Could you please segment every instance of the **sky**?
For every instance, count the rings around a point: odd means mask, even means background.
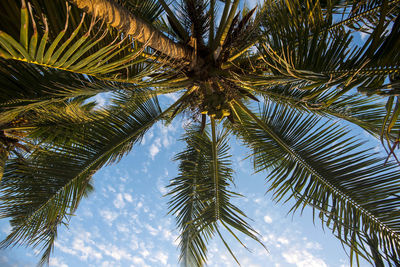
[[[153,267],[162,266],[166,267],[179,266],[178,262],[179,252],[178,248],[179,236],[173,216],[168,214],[167,197],[162,196],[168,191],[165,187],[171,178],[176,177],[178,162],[171,161],[175,154],[183,150],[184,144],[179,140],[188,121],[178,119],[168,126],[159,123],[149,130],[140,144],[135,145],[131,152],[118,163],[101,169],[93,176],[95,191],[82,201],[75,215],[71,218],[68,228],[61,226],[49,266],[67,267],[112,266]],[[243,267],[262,267],[266,266],[281,267],[342,267],[349,266],[349,260],[339,241],[327,229],[323,230],[318,220],[313,224],[311,209],[306,209],[303,214],[288,214],[291,204],[274,203],[271,193],[267,193],[266,173],[253,173],[251,162],[247,157],[249,152],[235,139],[231,138],[230,142],[236,186],[234,190],[244,195],[244,198],[235,199],[234,203],[245,212],[248,217],[252,219],[251,224],[261,235],[268,252],[259,244],[242,236],[244,242],[252,252],[246,250],[226,232],[222,232]],[[39,261],[38,251],[31,248],[13,248],[0,251],[0,266],[8,267],[33,266]],[[238,266],[218,238],[209,243],[208,266]],[[6,219],[0,221],[0,239],[4,238],[11,229]],[[370,266],[365,262],[360,266]],[[170,100],[177,97],[172,95]]]

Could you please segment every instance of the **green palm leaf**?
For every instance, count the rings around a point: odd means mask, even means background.
[[[1,144],[0,153],[0,183],[3,176],[5,163],[8,158],[8,152],[3,148],[3,144]]]
[[[12,32],[6,33],[10,27],[0,29],[0,54],[1,58],[23,61],[49,67],[106,78],[112,77],[131,81],[139,81],[143,76],[138,77],[138,69],[134,67],[145,61],[140,55],[144,48],[132,43],[130,39],[108,28],[105,23],[88,17],[85,13],[79,12],[77,8],[68,6],[63,17],[65,26],[56,33],[49,31],[54,29],[53,25],[49,25],[47,17],[51,15],[39,12],[43,7],[37,5],[32,8],[30,3],[26,4],[22,0],[21,15],[21,23],[16,20],[11,21],[20,27],[20,40],[16,39]],[[53,5],[43,3],[44,7]],[[39,14],[43,18],[38,20]]]
[[[104,165],[116,161],[130,150],[133,144],[159,119],[160,111],[156,100],[150,100],[143,102],[143,98],[127,98],[125,102],[125,109],[119,110],[120,104],[110,111],[102,111],[98,116],[103,117],[94,124],[80,125],[80,130],[75,134],[72,146],[67,144],[35,151],[25,160],[13,159],[8,161],[2,183],[1,194],[2,205],[0,211],[0,217],[11,217],[12,230],[8,237],[1,243],[3,247],[18,244],[25,244],[39,246],[44,252],[41,263],[47,262],[57,234],[57,226],[62,223],[66,223],[66,219],[75,211],[80,200],[85,193],[94,172]],[[72,123],[65,127],[75,127]]]
[[[161,5],[162,4],[157,1],[153,0],[139,1],[141,0],[118,0],[116,1],[129,10],[129,11],[145,20],[151,23],[156,21],[162,14],[163,11]]]
[[[343,96],[328,106],[327,103],[334,92],[321,94],[317,97],[313,97],[314,92],[318,92],[318,88],[310,91],[306,90],[300,90],[291,86],[276,86],[265,90],[256,90],[266,98],[266,101],[273,101],[282,105],[287,105],[302,112],[317,114],[332,119],[342,119],[359,126],[377,138],[381,137],[381,129],[384,121],[386,110],[381,98],[377,97],[361,97],[355,94]],[[397,130],[399,126],[397,121],[394,126]],[[395,136],[391,134],[390,139],[395,140]]]
[[[50,106],[57,104],[64,104],[77,98],[83,100],[94,96],[99,93],[109,92],[123,89],[130,90],[127,85],[109,83],[100,81],[94,78],[78,74],[33,65],[22,62],[15,62],[11,65],[4,60],[0,60],[0,124],[7,123],[19,116],[23,116],[28,113],[34,113],[39,109],[43,111]]]
[[[312,96],[317,97],[326,91],[335,92],[325,104],[329,105],[350,92],[355,87],[360,92],[369,96],[374,94],[392,97],[387,100],[387,114],[381,126],[381,133],[382,143],[385,136],[391,154],[396,144],[390,136],[398,135],[397,131],[391,130],[398,119],[399,109],[394,100],[398,92],[399,55],[395,48],[400,41],[400,17],[392,10],[397,10],[399,5],[397,1],[366,1],[362,3],[354,4],[352,12],[354,16],[359,15],[361,19],[368,14],[362,11],[376,9],[379,14],[377,23],[367,41],[358,46],[352,45],[352,31],[342,25],[333,24],[332,10],[329,9],[324,13],[318,3],[309,2],[302,12],[294,12],[300,5],[299,1],[291,1],[289,7],[281,3],[267,5],[275,15],[266,17],[264,24],[266,28],[266,44],[261,44],[259,49],[267,71],[266,78],[270,79],[270,73],[283,76],[287,78],[286,82],[303,90],[309,90],[316,89]],[[267,80],[262,86],[267,87],[271,83]],[[294,17],[292,21],[286,19],[289,15]]]
[[[371,259],[366,239],[376,235],[379,236],[379,247],[377,251],[388,261],[397,262],[400,251],[400,213],[398,209],[399,201],[395,194],[400,190],[399,185],[400,175],[397,167],[389,164],[383,168],[383,160],[367,150],[359,148],[362,143],[350,136],[348,131],[338,126],[324,123],[312,116],[306,116],[282,106],[269,104],[264,109],[260,118],[239,103],[239,105],[245,113],[241,115],[242,125],[238,125],[236,131],[253,150],[254,156],[254,164],[256,171],[268,170],[269,191],[274,191],[275,199],[295,199],[294,211],[308,204],[320,212],[319,216],[322,220],[342,242],[348,244],[352,249],[352,253]]]
[[[398,14],[399,10],[398,0],[393,0],[391,1],[387,1],[387,7],[383,11],[384,1],[342,1],[338,7],[339,7],[335,12],[339,14],[344,15],[342,19],[336,22],[331,27],[330,25],[329,29],[333,29],[339,27],[345,26],[349,27],[354,30],[359,32],[363,32],[370,35],[379,23],[381,16],[387,23],[394,20]],[[344,8],[351,7],[351,12],[346,12]]]
[[[231,198],[241,196],[228,188],[233,182],[233,172],[229,158],[229,147],[227,143],[227,132],[223,132],[216,135],[214,125],[210,136],[207,131],[202,132],[199,126],[188,130],[183,139],[187,143],[187,148],[176,156],[175,160],[180,160],[179,170],[181,175],[171,180],[170,189],[171,201],[169,201],[170,212],[176,215],[181,234],[181,239],[180,243],[181,251],[180,259],[184,266],[203,266],[206,260],[207,246],[208,241],[217,233],[220,237],[233,257],[237,260],[228,245],[223,238],[219,230],[219,223],[226,229],[241,243],[232,230],[235,229],[261,243],[255,231],[244,221],[245,215],[241,210],[230,202]]]

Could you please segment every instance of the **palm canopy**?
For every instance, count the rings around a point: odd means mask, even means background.
[[[241,196],[229,189],[233,182],[227,137],[233,134],[252,150],[255,171],[266,171],[269,191],[273,191],[277,200],[295,199],[294,211],[310,204],[322,221],[351,251],[351,255],[361,256],[376,264],[398,265],[400,254],[399,167],[389,161],[399,141],[399,86],[400,2],[396,0],[356,1],[267,0],[255,8],[238,10],[241,1],[187,0],[180,2],[121,0],[24,0],[20,1],[1,1],[0,42],[0,178],[0,217],[11,217],[12,233],[0,244],[4,247],[23,244],[40,247],[44,251],[40,264],[48,262],[60,224],[66,223],[83,197],[92,190],[91,179],[96,170],[107,164],[118,161],[158,121],[169,122],[181,113],[194,121],[183,138],[188,147],[175,157],[179,162],[179,176],[170,180],[170,212],[175,215],[181,235],[181,261],[184,266],[200,266],[207,262],[207,242],[217,234],[235,258],[219,229],[224,228],[240,241],[237,231],[261,243],[258,233],[246,222],[246,214],[230,202],[232,198]],[[365,130],[382,141],[389,154],[386,160],[367,150],[349,129],[334,124],[337,119]],[[158,96],[167,93],[179,93],[179,99],[170,106],[160,105]],[[92,96],[108,92],[110,104],[99,109],[92,101]],[[354,41],[360,31],[367,37],[364,41]],[[262,109],[255,111],[253,102],[258,102]]]

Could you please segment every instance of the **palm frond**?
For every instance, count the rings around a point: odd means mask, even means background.
[[[12,232],[1,242],[2,247],[19,244],[38,246],[44,251],[41,261],[42,265],[48,261],[57,233],[57,226],[66,223],[69,217],[75,210],[80,200],[85,193],[92,176],[100,167],[118,160],[131,149],[133,144],[160,118],[160,109],[156,100],[145,101],[141,98],[125,97],[124,106],[121,101],[108,111],[104,110],[98,114],[101,120],[81,126],[73,137],[73,143],[69,142],[59,146],[39,149],[23,160],[15,159],[10,159],[7,163],[0,193],[0,198],[3,204],[0,209],[0,217],[11,217]],[[74,127],[74,124],[66,124],[64,128]]]
[[[188,32],[184,29],[183,23],[174,13],[170,7],[164,0],[159,0],[160,3],[167,14],[167,19],[169,23],[169,25],[163,20],[161,20],[161,21],[166,29],[168,29],[168,32],[172,32],[175,33],[174,37],[179,37],[176,39],[186,42],[189,40],[189,36]]]
[[[201,266],[205,263],[207,251],[207,243],[216,233],[220,236],[234,258],[234,256],[220,234],[219,230],[220,224],[239,240],[232,230],[235,229],[259,242],[257,234],[244,220],[246,216],[239,208],[229,202],[231,198],[241,196],[228,188],[233,182],[233,172],[229,158],[229,147],[227,143],[227,132],[216,134],[214,126],[210,137],[208,131],[202,131],[201,125],[188,130],[183,139],[187,143],[187,148],[176,156],[175,160],[180,160],[179,170],[181,174],[171,181],[169,194],[172,198],[169,202],[170,212],[176,215],[181,234],[181,253],[180,258],[184,266]]]
[[[131,12],[137,16],[151,23],[157,20],[162,14],[163,9],[161,4],[159,1],[151,0],[144,0],[146,1],[138,0],[116,0],[116,2],[117,2],[126,8]]]
[[[231,1],[226,1],[224,4],[224,8],[223,13],[221,17],[217,32],[213,44],[211,44],[211,46],[213,50],[218,49],[218,47],[223,45],[227,36],[227,35],[232,23],[234,20],[239,3],[239,0],[234,0],[231,4]]]
[[[204,39],[209,28],[210,27],[209,14],[207,14],[207,8],[210,1],[204,0],[187,0],[182,2],[181,8],[183,15],[184,19],[183,24],[187,29],[186,31],[191,33],[191,36],[196,39],[197,45],[204,47],[205,43],[204,44]]]
[[[8,151],[5,151],[7,150],[3,148],[3,144],[0,144],[0,182],[1,182],[3,175],[4,171],[5,163],[8,158]]]
[[[377,89],[383,84],[385,77],[398,71],[399,53],[393,47],[398,41],[398,32],[400,27],[399,17],[392,24],[386,23],[376,30],[361,47],[351,47],[352,37],[351,32],[342,27],[329,31],[323,28],[325,24],[332,22],[322,16],[321,9],[318,4],[310,4],[310,7],[303,12],[295,12],[295,8],[299,5],[298,1],[291,1],[293,7],[288,7],[282,4],[270,4],[268,7],[275,16],[267,16],[264,21],[265,33],[265,44],[260,46],[260,51],[267,70],[271,73],[291,77],[297,81],[302,80],[310,84],[325,83],[330,87],[334,86],[339,87],[338,96],[357,86],[360,90],[364,88]],[[293,16],[293,20],[287,20],[288,15]]]
[[[49,24],[51,15],[43,12],[43,7],[33,6],[23,0],[21,8],[21,21],[13,20],[14,25],[2,25],[0,36],[0,57],[7,59],[12,59],[63,70],[106,78],[118,78],[133,82],[141,79],[143,76],[138,75],[142,69],[136,67],[146,60],[139,56],[145,47],[134,44],[129,38],[108,28],[104,22],[91,18],[77,9],[68,5],[63,16],[65,26],[57,32],[58,26],[54,20],[55,25]],[[19,40],[11,29],[20,26]],[[43,6],[52,6],[51,3]],[[17,6],[17,1],[12,3]],[[78,18],[79,23],[75,24]]]
[[[398,92],[398,83],[399,61],[400,53],[392,47],[398,46],[400,33],[400,16],[396,15],[395,18],[387,19],[389,3],[394,7],[398,7],[399,3],[391,1],[367,1],[363,3],[369,7],[358,8],[361,9],[376,8],[375,4],[379,6],[380,14],[378,23],[365,43],[359,47],[352,45],[352,31],[343,27],[332,27],[332,12],[324,14],[318,3],[314,4],[309,3],[303,12],[293,12],[300,2],[291,0],[292,6],[286,6],[282,4],[270,4],[269,8],[274,12],[275,16],[268,16],[265,23],[266,31],[266,44],[261,44],[259,49],[265,64],[264,68],[266,80],[263,88],[269,87],[267,80],[274,76],[280,75],[286,77],[290,84],[304,90],[318,89],[314,95],[316,97],[327,91],[336,91],[325,104],[329,105],[350,92],[355,87],[360,92],[369,96],[374,94],[395,97]],[[388,99],[388,104],[386,121],[392,121],[388,124],[382,123],[381,138],[386,137],[385,143],[391,152],[397,143],[392,141],[388,136],[398,136],[398,131],[391,131],[394,123],[398,120],[398,109],[396,105],[392,106],[393,100]],[[288,14],[294,16],[293,20],[286,20]],[[353,9],[354,15],[359,12]],[[361,5],[359,1],[357,5]]]
[[[44,110],[51,105],[65,103],[77,98],[83,99],[95,96],[96,94],[100,93],[124,90],[131,91],[134,87],[128,84],[115,83],[100,81],[98,79],[74,73],[49,68],[45,68],[23,62],[14,61],[11,65],[9,61],[0,60],[0,124],[7,123],[18,117],[30,112],[32,113],[36,109],[40,109]]]
[[[387,6],[383,1],[379,0],[380,1],[343,1],[334,12],[341,15],[341,20],[335,21],[333,25],[329,26],[329,30],[334,29],[338,27],[348,27],[358,32],[362,32],[365,34],[371,34],[377,26],[382,17],[386,23],[394,21],[399,11],[400,6],[398,0],[387,1]],[[384,8],[384,3],[387,7]]]
[[[377,138],[381,137],[382,126],[385,117],[386,109],[382,99],[378,97],[362,97],[356,94],[346,95],[341,97],[329,105],[326,104],[334,93],[325,92],[324,94],[319,94],[318,97],[313,97],[314,92],[318,92],[319,88],[312,90],[303,90],[295,88],[291,86],[276,86],[265,90],[257,90],[257,92],[263,95],[267,101],[273,101],[282,105],[289,105],[291,108],[299,110],[301,112],[312,113],[333,119],[343,119],[362,128]],[[397,121],[393,126],[395,130],[399,128],[399,124]],[[389,139],[395,140],[396,136],[390,134]]]
[[[394,195],[400,190],[399,185],[400,176],[397,166],[389,164],[383,167],[383,160],[372,153],[367,149],[360,148],[362,143],[350,135],[349,131],[334,125],[324,123],[312,116],[306,116],[282,106],[269,104],[264,109],[260,118],[239,103],[239,107],[245,112],[240,115],[242,124],[237,126],[236,132],[254,152],[254,166],[257,171],[268,170],[269,191],[273,191],[276,200],[289,199],[295,200],[293,211],[308,205],[320,212],[319,216],[322,220],[342,242],[350,246],[351,252],[371,260],[373,256],[370,252],[367,242],[367,237],[376,236],[379,241],[378,253],[387,261],[398,264],[400,249],[400,225],[399,198]]]

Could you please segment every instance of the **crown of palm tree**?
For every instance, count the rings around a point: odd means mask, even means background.
[[[182,139],[188,146],[174,158],[179,161],[179,176],[170,180],[170,213],[174,214],[180,231],[181,262],[185,266],[200,266],[206,263],[208,241],[217,234],[235,258],[219,229],[225,228],[244,246],[237,235],[237,231],[261,243],[258,233],[246,222],[246,215],[229,200],[240,196],[229,188],[233,182],[228,137],[234,135],[253,151],[254,169],[267,172],[268,188],[278,200],[295,199],[294,211],[309,204],[341,242],[349,246],[352,255],[361,256],[378,266],[399,265],[400,249],[400,173],[397,165],[388,161],[399,141],[399,84],[400,4],[399,0],[331,1],[294,0],[280,1],[267,0],[251,10],[245,7],[238,11],[240,1],[187,0],[171,5],[162,0],[54,0],[21,0],[0,2],[0,179],[0,217],[11,217],[12,232],[1,242],[2,247],[24,244],[38,247],[44,251],[40,264],[48,262],[60,224],[66,224],[82,198],[92,190],[91,177],[102,166],[118,161],[158,121],[169,122],[180,114],[193,120]],[[360,127],[381,140],[389,155],[386,160],[371,152],[355,136],[351,129],[334,123],[338,119],[353,127]],[[177,92],[180,98],[167,108],[159,104],[157,96]],[[110,94],[110,104],[99,108],[91,100],[94,95],[106,92]],[[354,41],[358,32],[368,37],[363,41]],[[256,112],[254,102],[258,102],[260,109]]]

